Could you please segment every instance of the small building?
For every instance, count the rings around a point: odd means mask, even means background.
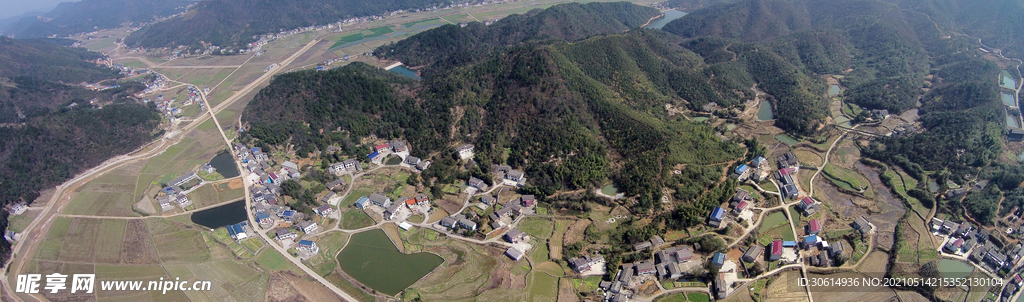
[[[651,274],[654,274],[656,271],[655,265],[651,259],[641,261],[636,264],[637,275],[639,276]]]
[[[719,252],[715,252],[717,253],[714,253],[711,261],[712,265],[716,266],[717,267],[722,267],[722,266],[726,260],[727,256],[723,253]]]
[[[325,204],[330,203],[330,201],[336,197],[336,195],[333,191],[329,191],[329,192],[320,198],[320,202]]]
[[[363,209],[370,203],[368,197],[364,196],[362,196],[356,201],[355,206],[359,209]]]
[[[264,213],[257,213],[255,216],[257,222],[263,225],[272,224],[273,220],[268,214]]]
[[[411,229],[413,226],[413,225],[405,221],[402,222],[397,225],[402,229],[407,231]]]
[[[369,194],[368,198],[371,203],[381,207],[386,208],[391,205],[392,202],[390,198],[389,198],[384,195],[378,193],[374,193],[370,195]]]
[[[1024,141],[1024,130],[1020,129],[1012,128],[1007,131],[1007,139],[1011,141]]]
[[[822,252],[817,255],[818,262],[818,266],[823,267],[829,267],[831,261],[828,256],[828,253],[827,253]]]
[[[326,216],[333,212],[333,208],[328,204],[323,204],[314,209],[315,213],[321,216]]]
[[[343,179],[337,179],[335,180],[327,183],[326,186],[328,189],[337,192],[344,191],[346,183]]]
[[[762,168],[767,166],[767,159],[762,156],[757,156],[751,161],[751,165],[756,168]]]
[[[801,211],[806,217],[812,215],[819,209],[818,202],[810,196],[805,196],[801,201],[801,202],[797,204],[797,209]]]
[[[404,205],[401,203],[393,203],[386,209],[383,215],[386,220],[392,220],[396,218],[398,213],[399,213],[401,208]]]
[[[820,242],[820,238],[818,236],[814,235],[808,235],[803,238],[802,242],[803,246],[805,249],[809,249],[811,247],[815,246]]]
[[[745,164],[741,164],[735,169],[735,173],[739,175],[743,175],[745,173],[749,170],[749,166],[748,166]]]
[[[807,227],[807,233],[810,235],[817,235],[821,230],[821,228],[820,221],[816,219],[810,221]]]
[[[524,207],[531,207],[535,205],[536,203],[536,199],[534,195],[524,195],[520,197],[520,204]]]
[[[569,265],[572,269],[578,273],[582,273],[583,272],[591,269],[593,265],[597,264],[604,261],[603,256],[597,255],[599,256],[592,257],[588,255],[582,256],[584,257],[574,258],[569,260]]]
[[[242,222],[238,223],[227,226],[228,231],[230,236],[234,239],[240,241],[248,238],[248,234],[246,233],[245,228],[247,226],[247,222]]]
[[[724,299],[727,297],[729,285],[727,283],[724,278],[724,273],[719,273],[717,278],[714,280],[713,285],[715,292],[714,292],[717,299]]]
[[[516,261],[519,261],[524,255],[524,253],[514,247],[510,247],[505,251],[505,255],[512,259]]]
[[[505,240],[513,244],[518,243],[526,239],[527,238],[526,234],[517,229],[513,228],[507,232],[506,233],[503,237]]]
[[[745,200],[749,199],[749,192],[743,189],[737,189],[736,192],[731,199],[731,202],[737,203]]]
[[[738,215],[748,208],[749,206],[749,202],[744,200],[745,201],[740,201],[734,208],[733,210],[734,214]]]
[[[477,223],[466,218],[462,218],[457,221],[458,225],[464,228],[469,230],[474,231],[477,229]]]
[[[783,252],[783,241],[779,240],[775,240],[771,245],[771,250],[769,256],[769,260],[771,261],[775,261],[780,260]]]
[[[362,169],[362,165],[360,161],[353,159],[349,159],[342,162],[343,166],[346,170],[353,171],[361,171]]]
[[[724,217],[724,210],[720,207],[716,207],[711,213],[709,217],[709,224],[714,227],[719,227]]]
[[[487,195],[483,195],[481,198],[481,203],[489,205],[494,205],[496,201],[496,199],[492,196],[488,194]]]
[[[750,263],[757,261],[763,254],[764,249],[760,245],[754,244],[745,251],[742,256],[741,260]]]
[[[418,164],[422,161],[420,158],[412,156],[407,156],[403,161],[404,164],[408,164],[409,165],[414,166]]]
[[[871,227],[867,220],[862,216],[861,216],[857,218],[856,218],[852,224],[852,227],[858,230],[862,233],[866,233],[870,231]]]
[[[689,260],[692,259],[693,255],[692,250],[690,247],[686,246],[681,246],[683,247],[678,247],[677,246],[675,255],[676,257],[676,261],[679,262],[684,262]]]
[[[798,167],[798,160],[794,153],[791,151],[777,157],[777,162],[779,169],[794,167]]]
[[[834,242],[834,244],[830,245],[828,250],[831,255],[833,258],[840,257],[842,254],[844,250],[844,245],[842,241],[837,241],[839,242]]]
[[[300,240],[295,248],[299,250],[304,250],[313,253],[318,253],[319,249],[315,242],[308,240]]]
[[[645,241],[634,245],[634,250],[637,251],[642,251],[650,248],[651,247],[651,243],[649,241]]]
[[[8,242],[13,243],[19,241],[20,241],[21,238],[20,233],[15,232],[10,230],[5,230],[5,238]]]
[[[289,168],[293,170],[299,170],[299,168],[297,164],[293,162],[289,161],[285,161],[282,165],[283,168]]]
[[[316,231],[318,229],[318,225],[312,221],[307,220],[299,223],[298,224],[298,228],[302,230],[304,233],[309,234]]]
[[[665,243],[665,242],[660,236],[656,235],[655,235],[651,237],[650,242],[652,246],[656,248]]]
[[[428,206],[429,204],[429,199],[427,195],[420,193],[422,194],[417,194],[414,198],[415,201],[417,205],[422,206]]]
[[[474,146],[471,144],[463,144],[455,149],[458,154],[462,160],[466,160],[472,158],[474,154]]]
[[[453,228],[457,222],[455,218],[449,217],[444,217],[438,222],[441,226],[449,228]]]
[[[471,178],[467,182],[469,186],[476,188],[482,191],[486,191],[488,186],[487,185],[483,180],[473,177],[469,177]]]
[[[389,145],[393,152],[397,153],[409,151],[406,143],[402,141],[398,140],[393,140],[391,141],[390,141],[388,145]]]
[[[294,239],[298,237],[297,234],[293,233],[286,229],[282,228],[276,230],[276,236],[278,240],[281,240]]]

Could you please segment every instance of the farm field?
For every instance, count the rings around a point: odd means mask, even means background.
[[[545,239],[550,238],[554,227],[554,223],[548,219],[532,217],[527,217],[518,226],[521,231],[539,239]]]

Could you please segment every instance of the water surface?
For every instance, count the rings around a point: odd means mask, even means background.
[[[969,276],[973,270],[973,267],[970,265],[960,261],[949,259],[939,259],[938,262],[938,268],[943,278],[965,278]]]
[[[223,152],[214,157],[210,162],[211,166],[216,169],[216,173],[217,172],[226,178],[231,178],[236,177],[240,175],[233,157],[229,152]]]
[[[643,28],[654,29],[660,29],[670,22],[674,20],[678,19],[688,14],[682,11],[674,10],[664,11],[664,16],[661,17],[652,21],[646,26]]]
[[[350,242],[346,246],[337,256],[341,269],[361,283],[380,292],[390,295],[395,295],[425,276],[445,261],[441,257],[428,253],[402,254],[382,230],[376,229],[352,235]]]
[[[771,120],[774,118],[770,102],[766,100],[762,100],[759,105],[757,116],[758,120],[763,121]]]
[[[1013,76],[1006,70],[1002,70],[1000,74],[1001,75],[1000,80],[1000,85],[1005,88],[1012,89],[1016,89],[1016,82]]]
[[[404,66],[398,66],[388,70],[402,75],[416,80],[420,80],[421,78],[417,73],[417,72],[410,69]]]
[[[830,85],[828,92],[829,96],[832,97],[839,95],[841,91],[841,89],[839,85],[833,85]]]
[[[227,225],[234,224],[247,220],[247,214],[245,208],[245,202],[243,198],[237,201],[213,208],[211,208],[194,213],[191,217],[192,222],[211,229],[222,227]]]

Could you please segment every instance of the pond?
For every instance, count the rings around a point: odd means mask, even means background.
[[[939,191],[940,189],[939,185],[937,183],[934,179],[929,179],[927,183],[928,187],[930,192],[935,193]]]
[[[421,78],[417,73],[417,72],[410,69],[404,66],[398,66],[390,69],[388,70],[402,75],[416,80],[420,80]]]
[[[619,192],[614,184],[606,184],[601,190],[602,194],[613,196],[617,195]]]
[[[770,102],[766,100],[762,100],[760,103],[757,115],[758,120],[765,121],[773,119],[773,115],[772,108]]]
[[[230,152],[224,152],[217,155],[210,161],[210,165],[217,170],[215,171],[220,174],[226,178],[231,178],[236,177],[240,175],[233,157]]]
[[[1011,107],[1018,107],[1012,93],[1006,92],[1005,91],[1001,93],[1001,98],[1004,105]]]
[[[829,86],[828,93],[831,98],[840,94],[841,90],[840,86],[834,84]]]
[[[697,117],[693,118],[693,121],[698,123],[702,123],[708,120],[710,118],[706,117]]]
[[[1020,124],[1019,126],[1019,121],[1017,117],[1012,115],[1008,113],[1005,114],[1006,118],[1006,123],[1008,127],[1015,128],[1021,128]]]
[[[1016,82],[1013,76],[1006,70],[1002,70],[1000,74],[1001,75],[1000,80],[1000,86],[1001,86],[1008,89],[1016,89]]]
[[[213,208],[206,209],[192,214],[191,219],[192,222],[208,228],[213,229],[240,222],[247,220],[247,214],[245,208],[245,202],[243,198],[239,200]]]
[[[658,18],[652,21],[646,26],[643,28],[654,29],[660,29],[670,22],[674,20],[678,19],[688,14],[682,11],[674,10],[664,11],[664,16]]]
[[[377,229],[353,235],[348,244],[337,256],[341,269],[361,283],[377,291],[390,295],[395,295],[422,278],[444,262],[443,258],[429,253],[402,254],[382,230]]]
[[[963,262],[955,260],[949,259],[939,259],[938,262],[938,268],[943,278],[965,278],[969,276],[973,270],[973,266]]]
[[[776,139],[783,143],[787,144],[788,146],[792,146],[798,144],[799,142],[795,139],[786,134],[780,134],[775,136]]]

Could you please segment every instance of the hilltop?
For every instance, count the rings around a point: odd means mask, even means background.
[[[52,35],[63,36],[102,29],[116,28],[127,22],[131,23],[150,22],[155,20],[159,17],[169,16],[183,11],[192,1],[140,0],[83,0],[79,2],[63,2],[49,12],[39,15],[26,16],[12,22],[3,29],[4,34],[20,38],[35,38],[48,37]]]

